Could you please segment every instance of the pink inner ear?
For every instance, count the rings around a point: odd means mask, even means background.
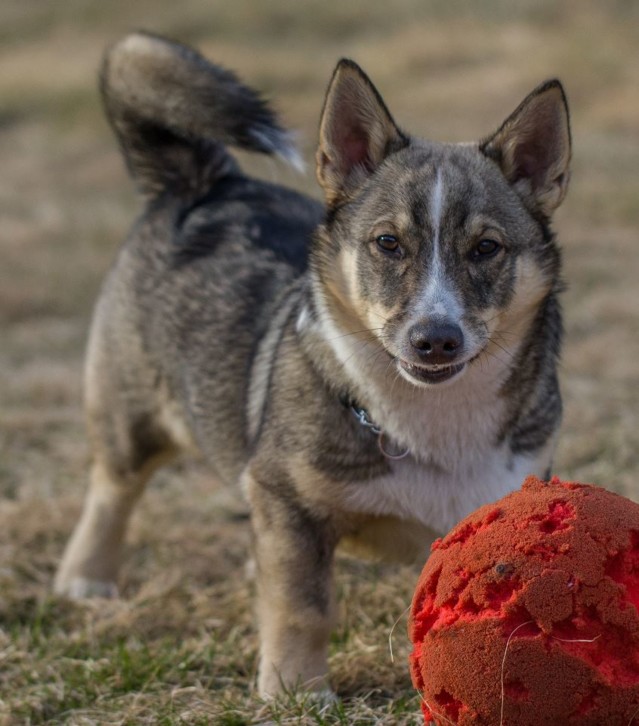
[[[530,178],[534,184],[537,180],[536,178],[539,174],[539,170],[540,164],[533,152],[526,150],[518,150],[517,167],[517,179],[522,178]]]
[[[534,115],[528,124],[522,124],[521,132],[519,141],[514,152],[514,162],[517,179],[526,178],[530,179],[534,188],[543,187],[548,181],[548,175],[551,168],[561,154],[560,148],[561,120],[554,106],[549,106],[550,99],[546,98],[544,105],[543,98],[537,104],[537,109],[533,108]]]
[[[349,172],[355,165],[361,165],[368,168],[370,165],[370,161],[368,145],[368,140],[365,133],[360,129],[352,129],[349,133],[345,134],[340,141],[342,163],[342,167],[345,172]]]
[[[513,181],[523,178],[527,178],[531,180],[533,187],[537,188],[545,183],[547,174],[552,162],[552,152],[542,144],[539,143],[534,140],[530,140],[526,143],[522,143],[517,149],[515,153],[516,174]]]

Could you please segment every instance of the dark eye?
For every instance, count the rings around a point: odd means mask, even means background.
[[[401,249],[398,240],[394,235],[386,234],[376,237],[376,242],[379,248],[384,252],[390,255],[397,256],[401,254]]]
[[[496,240],[486,238],[479,241],[471,251],[471,258],[475,260],[487,259],[496,255],[502,247]]]

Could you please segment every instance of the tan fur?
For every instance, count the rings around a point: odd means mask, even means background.
[[[354,526],[354,531],[344,536],[339,545],[339,551],[354,557],[383,562],[421,562],[433,541],[437,538],[438,533],[418,522],[389,516],[366,517],[362,522]]]
[[[361,318],[361,324],[358,323],[360,329],[364,327],[372,331],[379,331],[383,325],[398,309],[399,303],[389,308],[374,300],[368,301],[363,298],[358,288],[358,254],[352,250],[341,250],[335,267],[337,279],[335,284],[330,286],[330,291],[345,310],[356,310]],[[386,230],[389,225],[385,225]]]
[[[549,292],[550,282],[536,263],[530,257],[522,256],[517,262],[515,293],[513,299],[507,308],[500,310],[490,309],[486,311],[484,318],[486,325],[495,341],[488,350],[489,354],[498,355],[504,352],[504,348],[509,349],[513,347],[513,342],[521,339],[523,332],[530,326],[531,320],[537,312],[539,303]]]
[[[321,694],[328,689],[328,644],[335,617],[333,565],[336,548],[389,561],[423,558],[430,543],[473,509],[510,491],[530,472],[543,476],[550,464],[561,411],[555,368],[561,327],[557,302],[560,259],[545,219],[564,196],[570,155],[567,109],[557,81],[536,89],[490,139],[474,146],[418,141],[400,131],[368,77],[351,61],[340,61],[329,87],[320,126],[317,171],[328,209],[288,189],[244,177],[224,145],[296,159],[289,136],[256,93],[188,47],[137,32],[115,45],[105,60],[101,81],[107,112],[147,206],[106,279],[95,313],[87,356],[86,405],[93,466],[84,510],[61,563],[54,588],[71,597],[113,596],[126,523],[152,472],[180,451],[201,452],[221,481],[241,485],[251,507],[260,641],[258,690],[268,697],[299,686]],[[486,240],[497,247],[484,257],[479,249]],[[379,442],[407,456],[392,458]],[[412,333],[427,328],[423,346]]]
[[[252,475],[248,471],[243,477],[242,485],[251,506],[254,528],[261,533],[255,555],[257,567],[257,610],[260,632],[260,660],[258,690],[263,695],[275,695],[285,688],[293,686],[320,692],[328,689],[326,666],[329,636],[334,625],[335,611],[334,598],[327,571],[325,581],[315,579],[308,581],[312,569],[307,563],[303,552],[299,552],[299,543],[287,536],[286,510],[266,498]],[[325,613],[320,614],[317,609],[305,603],[301,589],[290,587],[295,580],[307,581],[309,588],[319,588],[329,599]],[[281,519],[281,526],[276,523]]]
[[[55,590],[65,592],[74,597],[79,598],[97,595],[111,597],[117,594],[115,582],[120,562],[121,547],[127,520],[135,503],[142,491],[144,481],[142,477],[136,483],[119,479],[101,463],[95,463],[91,470],[90,485],[81,518],[67,547],[66,555],[56,574]]]

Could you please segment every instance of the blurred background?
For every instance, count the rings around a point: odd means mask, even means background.
[[[563,477],[598,483],[639,501],[639,3],[629,0],[486,0],[482,3],[457,0],[270,0],[136,0],[2,0],[0,12],[0,719],[80,720],[89,702],[114,697],[109,673],[95,692],[82,688],[69,700],[69,678],[85,671],[64,668],[68,638],[81,643],[82,661],[99,659],[102,646],[117,660],[122,641],[130,663],[134,650],[119,604],[100,612],[105,641],[91,641],[87,611],[46,599],[53,569],[81,504],[88,458],[81,406],[82,359],[88,325],[99,282],[140,207],[101,109],[95,79],[104,47],[130,29],[145,28],[191,43],[271,97],[287,124],[295,129],[310,169],[306,176],[295,175],[270,160],[243,159],[255,173],[318,195],[312,162],[322,96],[335,63],[342,56],[352,57],[370,74],[400,126],[418,135],[457,142],[489,135],[539,81],[556,76],[564,82],[571,106],[574,158],[571,188],[554,224],[564,251],[566,340],[562,368],[565,417],[554,471]],[[237,526],[223,496],[198,464],[181,463],[156,477],[134,523],[124,580],[125,595],[147,605],[145,637],[156,645],[177,627],[188,634],[193,612],[213,631],[224,623],[218,644],[235,665],[186,667],[183,683],[207,683],[200,697],[218,688],[238,714],[245,712],[255,657],[246,587],[239,575],[248,537],[245,523]],[[410,692],[403,661],[393,676],[374,670],[381,657],[359,647],[378,628],[368,645],[385,651],[384,632],[409,602],[412,580],[392,572],[384,587],[366,570],[345,564],[343,592],[379,599],[388,619],[371,621],[357,609],[347,611],[340,647],[362,666],[334,658],[338,690],[357,697],[383,679],[388,699]],[[140,686],[134,681],[120,696],[127,705]],[[48,634],[35,661],[36,632]],[[232,633],[247,633],[248,643],[239,648]],[[233,581],[232,597],[219,587],[221,582]],[[231,659],[230,651],[243,654],[243,667]],[[57,676],[45,669],[55,661],[62,670]],[[223,711],[206,711],[214,723]],[[145,722],[141,711],[130,722]]]

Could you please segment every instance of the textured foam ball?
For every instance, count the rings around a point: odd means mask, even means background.
[[[531,476],[520,490],[474,512],[442,539],[435,542],[416,589],[409,628],[414,648],[410,658],[413,683],[422,695],[425,720],[439,724],[502,726],[576,725],[639,726],[639,504],[595,486],[553,480],[545,483]]]

